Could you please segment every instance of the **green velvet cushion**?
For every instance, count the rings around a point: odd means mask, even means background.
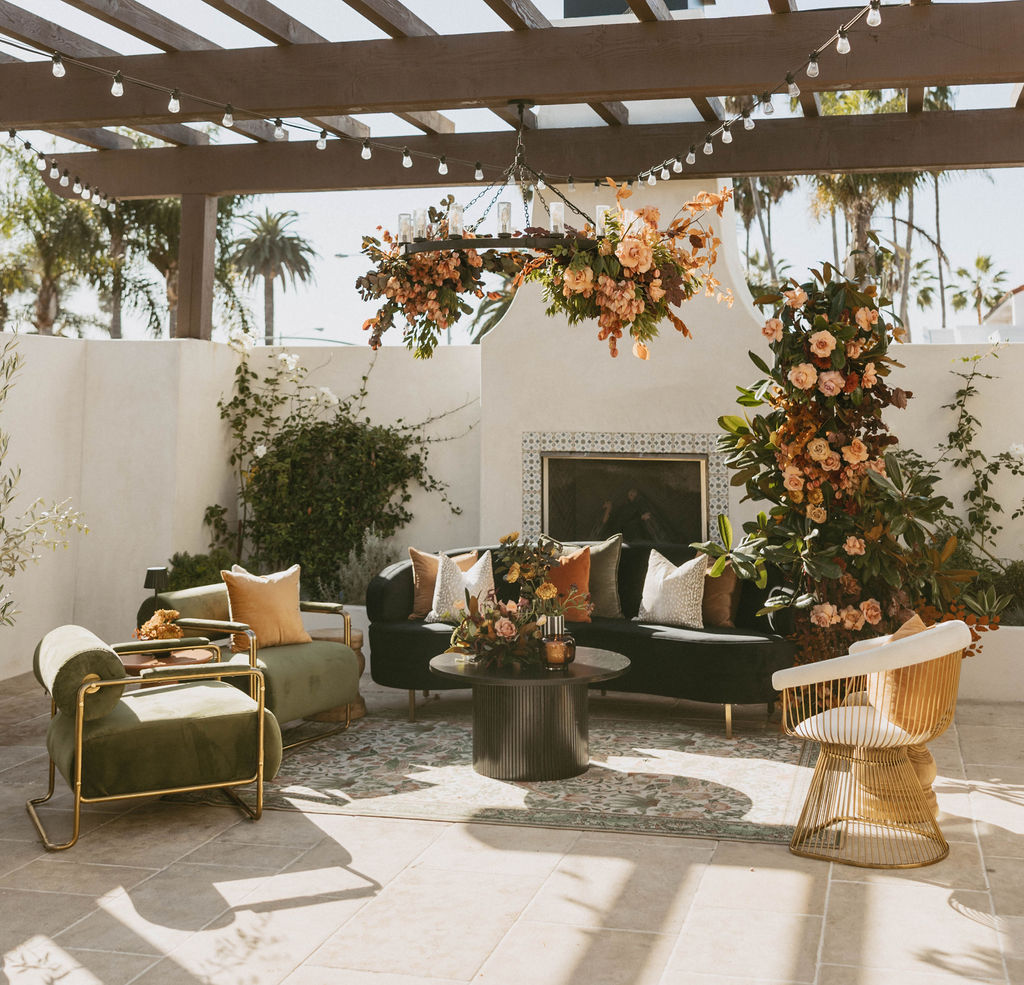
[[[78,691],[86,676],[94,674],[101,680],[112,680],[126,677],[124,666],[114,651],[95,635],[82,627],[66,624],[47,633],[36,647],[33,659],[33,671],[41,686],[49,692],[61,713],[75,719]],[[116,706],[123,692],[123,685],[103,687],[85,697],[83,718],[87,721],[97,719],[106,715]]]
[[[310,716],[357,700],[359,671],[357,658],[350,647],[331,641],[315,641],[309,643],[260,648],[257,653],[257,665],[265,674],[266,704],[281,723]],[[248,665],[248,654],[231,654],[229,662],[235,665]],[[250,682],[245,678],[235,678],[235,686],[248,688]]]
[[[224,682],[203,682],[142,689],[125,694],[112,712],[101,720],[87,723],[83,730],[83,797],[94,798],[244,780],[256,774],[257,705],[246,694]],[[73,718],[60,713],[52,720],[47,735],[47,749],[62,776],[73,785],[75,727]],[[282,743],[279,726],[271,713],[264,714],[264,778],[273,779],[280,767]]]
[[[178,611],[181,617],[224,621],[229,619],[229,609],[227,589],[223,582],[179,591],[170,591],[147,597],[141,605],[137,615],[137,624],[141,626],[145,622],[159,609],[172,609]]]

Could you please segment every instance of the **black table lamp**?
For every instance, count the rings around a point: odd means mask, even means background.
[[[167,589],[169,582],[169,573],[167,567],[164,566],[160,567],[148,567],[145,580],[144,587],[148,589],[153,589],[155,595],[159,594]]]

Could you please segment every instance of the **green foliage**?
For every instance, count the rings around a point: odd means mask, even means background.
[[[955,311],[962,311],[969,307],[974,309],[979,326],[983,321],[983,309],[994,307],[1002,298],[1006,292],[1005,283],[1008,274],[1006,270],[996,269],[992,256],[979,254],[975,259],[971,268],[959,267],[955,272],[956,277],[960,279],[959,283],[949,286],[952,293],[952,304]]]
[[[218,505],[207,509],[206,520],[213,534],[213,546],[223,546],[257,570],[271,570],[299,562],[303,567],[303,583],[335,596],[341,588],[340,567],[353,552],[359,556],[365,532],[373,527],[381,538],[389,538],[413,517],[408,508],[414,485],[439,494],[455,513],[461,512],[447,499],[446,488],[426,467],[430,441],[423,428],[444,414],[413,424],[376,425],[362,415],[369,375],[363,377],[358,393],[343,401],[326,387],[317,388],[303,382],[307,372],[298,365],[298,356],[282,352],[262,377],[244,355],[236,369],[234,395],[219,402],[222,418],[228,422],[232,436],[231,462],[238,480],[237,526],[228,523],[228,508]]]
[[[360,545],[349,552],[339,565],[337,582],[341,600],[349,605],[363,605],[366,601],[366,592],[370,581],[386,567],[399,559],[399,552],[392,541],[380,534],[376,526],[371,526],[364,531]],[[321,595],[325,596],[331,594],[330,589],[321,589]]]
[[[206,554],[191,554],[187,552],[176,552],[169,560],[169,591],[175,591],[212,584],[220,583],[221,577],[220,572],[231,568],[239,559],[225,548],[215,548]]]
[[[1024,560],[1015,560],[1007,563],[1003,569],[994,576],[992,586],[998,595],[1009,600],[1008,604],[1002,613],[1001,622],[1005,624],[1019,625],[1024,626]]]

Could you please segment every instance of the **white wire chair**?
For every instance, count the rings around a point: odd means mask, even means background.
[[[929,742],[948,728],[954,714],[963,652],[971,643],[970,629],[962,621],[950,621],[897,640],[887,637],[855,643],[848,655],[775,672],[772,685],[782,692],[784,730],[789,734],[820,743],[821,748],[805,803],[789,848],[795,854],[865,867],[908,868],[930,864],[945,858],[949,850],[907,753],[909,748]]]

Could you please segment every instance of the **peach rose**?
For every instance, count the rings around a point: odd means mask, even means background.
[[[808,294],[801,288],[794,288],[796,289],[782,292],[787,299],[786,304],[794,310],[802,307],[808,301]]]
[[[872,388],[877,382],[877,376],[874,362],[869,362],[865,367],[862,377],[862,386],[865,388]]]
[[[878,322],[878,311],[866,307],[862,307],[857,309],[855,316],[856,321],[859,327],[865,331],[869,331],[871,327]]]
[[[812,607],[810,617],[812,623],[817,626],[825,628],[839,622],[840,617],[836,606],[831,603],[821,603]]]
[[[823,358],[829,357],[836,347],[836,339],[831,333],[825,330],[821,330],[811,335],[809,341],[813,355]]]
[[[590,297],[594,289],[594,272],[589,266],[581,269],[566,268],[563,275],[563,295],[567,297],[571,294],[581,294],[585,297]]]
[[[807,445],[806,450],[809,457],[816,462],[822,462],[827,459],[832,450],[827,440],[823,438],[813,438]]]
[[[621,240],[616,251],[616,256],[624,268],[634,269],[640,274],[650,270],[653,263],[653,253],[651,247],[640,239],[635,237],[627,237]]]
[[[842,609],[839,613],[843,629],[854,631],[859,630],[863,627],[865,620],[865,616],[858,608],[848,605]]]
[[[807,390],[812,389],[817,381],[817,371],[813,365],[809,363],[800,363],[789,370],[788,377],[789,381],[797,388],[803,390]]]
[[[812,505],[807,508],[807,516],[812,522],[819,523],[824,523],[827,519],[827,512],[822,506]]]
[[[833,370],[822,373],[818,379],[818,390],[824,395],[828,397],[841,394],[845,385],[845,378],[841,372]]]
[[[850,445],[843,446],[842,451],[842,455],[846,462],[852,465],[867,461],[869,454],[867,447],[859,438],[854,438]]]
[[[852,340],[848,342],[847,341],[845,349],[846,355],[849,359],[856,359],[860,357],[862,353],[864,344],[862,340]]]
[[[842,463],[839,455],[836,451],[832,450],[825,459],[822,460],[821,465],[821,469],[828,471],[834,471],[840,468]]]
[[[790,491],[802,490],[804,485],[804,479],[800,469],[795,466],[787,466],[783,472],[783,483],[785,488]]]
[[[882,620],[882,611],[879,603],[876,599],[872,598],[865,601],[861,602],[859,608],[865,619],[870,625],[876,625]]]
[[[844,549],[847,554],[851,556],[865,555],[865,541],[853,535],[849,535],[844,544]]]
[[[783,324],[781,320],[777,318],[770,318],[761,329],[763,335],[771,342],[781,342],[783,335]]]
[[[494,625],[495,633],[499,636],[505,638],[513,638],[516,634],[516,629],[514,623],[507,618],[503,617],[497,620]]]

